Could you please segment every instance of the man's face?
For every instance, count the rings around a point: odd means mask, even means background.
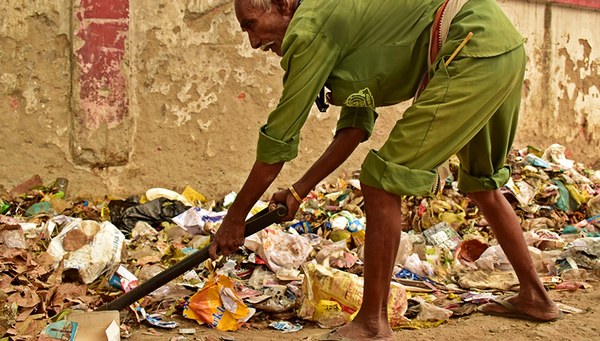
[[[288,0],[272,0],[270,12],[258,7],[253,7],[249,0],[237,0],[235,6],[236,15],[243,31],[247,32],[252,47],[256,49],[260,48],[265,51],[270,50],[280,56],[282,56],[281,47],[284,36],[293,14]]]

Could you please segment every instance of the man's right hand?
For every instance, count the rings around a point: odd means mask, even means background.
[[[209,248],[209,255],[212,260],[216,260],[219,256],[219,254],[226,257],[237,251],[244,243],[245,223],[243,219],[239,221],[228,213],[225,217],[223,222],[214,237]]]
[[[294,219],[297,211],[300,205],[300,204],[296,199],[291,193],[289,189],[285,189],[274,193],[269,203],[269,210],[271,211],[275,209],[278,203],[283,203],[287,208],[287,213],[279,222],[289,221]]]

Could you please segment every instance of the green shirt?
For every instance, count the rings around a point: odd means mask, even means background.
[[[283,40],[281,65],[285,72],[283,79],[284,88],[278,105],[269,116],[266,124],[260,128],[256,160],[271,164],[291,160],[297,156],[300,131],[308,116],[312,105],[320,89],[325,85],[331,90],[333,104],[342,106],[337,131],[349,127],[355,127],[365,130],[369,138],[377,115],[374,107],[398,104],[413,97],[423,75],[427,70],[427,57],[430,29],[438,8],[443,4],[443,0],[304,0],[295,13]],[[459,54],[465,57],[489,57],[499,55],[522,45],[524,40],[494,0],[469,0],[453,20],[447,40],[438,56],[450,55],[470,31],[475,35]]]

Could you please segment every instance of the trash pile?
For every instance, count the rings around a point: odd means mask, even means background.
[[[141,197],[120,198],[112,197],[86,201],[69,201],[67,194],[68,180],[60,179],[45,185],[38,175],[0,196],[0,340],[28,340],[39,335],[39,340],[73,340],[82,316],[128,292],[184,258],[209,244],[236,195],[232,192],[219,201],[209,200],[189,186],[181,193],[159,188],[150,189]],[[343,325],[355,316],[362,302],[363,280],[363,257],[366,223],[359,180],[350,178],[320,184],[308,195],[293,221],[270,226],[247,239],[243,248],[226,258],[204,262],[131,305],[118,316],[107,320],[104,332],[126,337],[144,324],[154,329],[180,327],[174,316],[181,316],[220,330],[234,331],[243,326],[256,329],[271,327],[286,333],[297,331],[310,322],[326,329]],[[478,307],[519,284],[502,249],[497,243],[485,219],[471,200],[457,190],[458,160],[452,158],[448,166],[449,175],[435,196],[402,198],[402,241],[396,260],[388,308],[392,328],[425,328],[438,326],[453,317],[471,314]],[[530,253],[544,286],[555,290],[574,290],[591,287],[590,282],[600,275],[600,171],[590,170],[566,158],[562,145],[552,145],[544,151],[532,147],[512,151],[507,161],[512,168],[512,179],[501,189],[518,215]],[[259,201],[250,214],[255,214],[268,205]],[[577,309],[562,305],[563,311],[577,313]]]

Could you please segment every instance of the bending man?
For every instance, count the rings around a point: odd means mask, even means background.
[[[271,203],[282,202],[289,208],[287,219],[293,218],[299,206],[299,200],[350,156],[359,143],[370,137],[377,115],[375,107],[396,104],[414,97],[414,103],[396,124],[384,145],[377,151],[371,150],[364,160],[359,178],[364,196],[367,229],[365,245],[365,288],[362,306],[354,321],[323,339],[346,337],[356,340],[393,340],[387,316],[387,304],[390,280],[401,234],[401,195],[429,195],[437,180],[436,169],[455,153],[460,159],[458,186],[474,200],[486,218],[512,265],[520,281],[519,295],[502,302],[522,313],[523,317],[545,321],[558,318],[559,311],[542,286],[531,259],[516,215],[499,190],[510,178],[510,168],[504,164],[516,132],[525,66],[524,40],[494,0],[235,0],[236,15],[253,48],[270,50],[282,57],[281,64],[285,72],[281,100],[259,132],[256,162],[215,237],[210,253],[213,260],[220,251],[226,257],[243,245],[244,220],[248,212],[277,176],[285,163],[297,156],[300,131],[307,118],[313,102],[325,85],[330,90],[329,103],[342,107],[333,141],[323,154],[291,188],[274,194]],[[509,312],[505,306],[495,303],[484,306],[484,311],[493,314]],[[470,33],[474,34],[467,44],[462,44]]]

